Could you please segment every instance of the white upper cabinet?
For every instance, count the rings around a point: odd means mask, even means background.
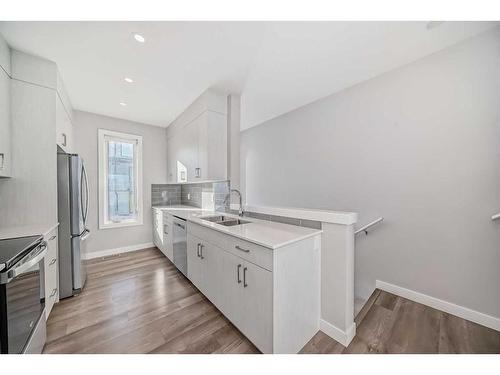
[[[56,92],[55,99],[55,103],[56,119],[55,124],[56,128],[55,143],[61,147],[64,151],[70,153],[74,152],[73,145],[72,105],[66,93],[60,74],[58,73],[57,66],[54,62],[15,50],[11,51],[11,60],[12,78],[20,81],[34,84],[41,87],[54,90]]]
[[[67,95],[61,78],[59,74],[57,74],[57,87],[56,110],[56,142],[65,152],[70,153],[75,152],[73,145],[73,124],[72,120],[73,114],[72,106]]]
[[[169,183],[186,182],[198,182],[210,180],[222,180],[227,178],[227,96],[210,91],[206,91],[173,122],[167,129],[167,177]]]
[[[200,118],[198,126],[198,166],[199,170],[195,173],[195,177],[201,180],[222,180],[227,178],[227,116],[220,113],[210,111],[206,111]]]
[[[10,49],[0,34],[0,177],[11,177],[11,102],[10,98],[11,96],[10,63]]]
[[[73,152],[73,126],[70,118],[67,111],[60,98],[58,94],[56,97],[56,142],[64,151],[69,153]]]

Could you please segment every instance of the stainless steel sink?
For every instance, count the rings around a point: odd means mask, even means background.
[[[220,225],[229,226],[243,225],[244,224],[249,223],[249,221],[246,221],[227,216],[221,215],[216,215],[218,216],[201,217],[202,220],[204,220],[215,223]]]
[[[201,217],[201,219],[207,221],[212,222],[225,221],[223,220],[228,218],[227,217],[220,215],[219,216]]]
[[[249,223],[250,222],[238,219],[231,219],[233,220],[228,220],[217,222],[216,223],[221,225],[228,226],[232,226],[241,225]]]

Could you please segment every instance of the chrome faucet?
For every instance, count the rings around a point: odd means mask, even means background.
[[[235,189],[231,189],[229,193],[227,195],[224,201],[226,204],[229,199],[229,204],[230,202],[230,197],[232,192],[237,193],[239,198],[239,207],[238,214],[241,218],[242,217],[244,213],[242,203],[242,196],[239,190]]]

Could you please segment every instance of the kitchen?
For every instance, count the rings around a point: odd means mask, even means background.
[[[499,304],[487,286],[496,284],[498,225],[498,178],[491,177],[496,166],[498,111],[497,104],[499,22],[304,22],[55,22],[1,21],[0,26],[0,157],[0,291],[1,353],[83,354],[210,353],[318,354],[323,353],[500,353]],[[473,228],[461,221],[444,235],[435,229],[459,211],[486,222]],[[334,56],[310,44],[311,40],[330,41],[339,49]],[[481,205],[475,205],[477,188],[463,182],[470,175],[481,182]],[[471,244],[479,242],[484,252],[471,263]],[[308,70],[313,57],[324,59],[317,74]],[[472,151],[468,156],[454,151],[465,145]],[[366,70],[349,70],[351,64],[366,64]],[[481,277],[465,282],[462,272]],[[293,52],[297,58],[276,69]],[[298,92],[306,84],[316,90]],[[393,35],[406,35],[407,44]],[[380,48],[395,54],[377,54]],[[434,96],[425,94],[432,84]],[[333,63],[340,73],[329,72]],[[175,58],[167,53],[177,47]]]

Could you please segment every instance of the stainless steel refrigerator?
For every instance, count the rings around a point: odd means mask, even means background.
[[[58,149],[57,159],[58,175],[58,204],[59,238],[58,246],[59,256],[59,298],[66,298],[80,293],[85,284],[86,278],[86,268],[84,262],[86,247],[90,233],[87,224],[89,205],[89,188],[87,175],[83,159],[75,154],[68,154]]]

